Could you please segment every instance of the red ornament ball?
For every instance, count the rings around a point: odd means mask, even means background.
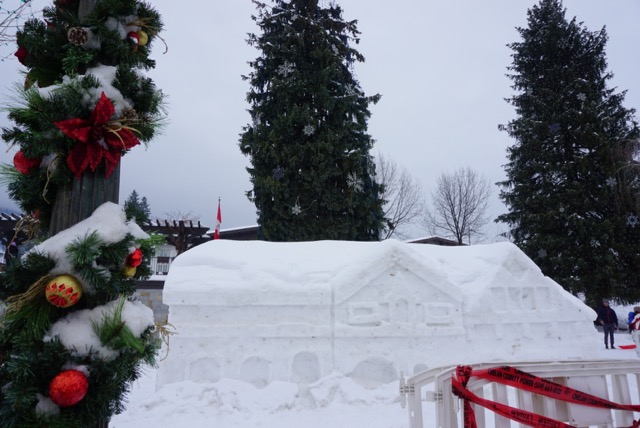
[[[25,47],[19,46],[17,51],[14,54],[22,65],[25,65],[26,58],[28,54],[28,53]]]
[[[89,385],[88,380],[85,374],[77,370],[65,370],[57,375],[50,383],[49,388],[49,397],[54,403],[61,407],[69,407],[74,405],[81,401],[87,394]]]
[[[136,32],[130,32],[126,35],[128,39],[131,44],[133,51],[137,50],[140,43],[140,35]]]
[[[41,162],[40,159],[29,158],[25,157],[21,150],[15,154],[13,159],[14,165],[19,172],[25,175],[29,174],[33,170],[38,168]]]
[[[71,275],[61,275],[52,279],[45,287],[45,295],[48,301],[55,306],[62,308],[70,307],[78,302],[82,296],[82,287],[79,281]]]
[[[135,249],[132,253],[128,255],[125,263],[126,267],[135,267],[139,266],[142,262],[143,258],[143,254],[141,250],[139,249]]]

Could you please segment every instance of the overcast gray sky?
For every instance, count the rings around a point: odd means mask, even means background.
[[[393,2],[377,0],[338,0],[347,20],[357,19],[362,41],[358,47],[367,62],[355,65],[355,73],[366,94],[382,93],[382,100],[372,108],[368,131],[377,142],[373,154],[382,153],[406,168],[429,193],[439,175],[467,165],[496,183],[504,178],[505,149],[513,143],[497,126],[513,118],[513,108],[503,100],[511,95],[510,81],[505,75],[512,59],[506,44],[520,40],[515,27],[526,26],[526,11],[538,1],[528,0],[462,0],[440,1],[397,0]],[[157,68],[149,74],[168,97],[169,118],[164,134],[155,139],[147,149],[138,146],[122,158],[120,203],[134,190],[148,199],[154,217],[163,217],[172,211],[191,212],[206,226],[214,227],[218,196],[222,202],[223,229],[256,224],[255,208],[244,195],[250,188],[247,159],[238,150],[238,137],[249,118],[245,96],[250,87],[240,76],[250,71],[247,62],[255,58],[258,52],[245,43],[246,33],[256,31],[251,15],[256,12],[251,0],[183,2],[156,0],[150,2],[163,16],[166,28],[162,35],[169,48],[165,55],[163,43],[155,42],[152,58],[157,59]],[[606,26],[609,37],[606,51],[610,70],[615,74],[609,85],[628,91],[624,107],[640,108],[640,0],[564,0],[568,19],[575,16],[593,32]],[[0,105],[7,106],[13,82],[22,82],[20,65],[12,55],[14,47],[0,45]],[[505,211],[494,187],[489,214],[493,217]],[[5,187],[0,189],[0,206],[16,206],[7,199]],[[15,150],[0,152],[0,162],[11,162]],[[8,8],[21,0],[5,0],[3,7]],[[34,0],[35,9],[49,2]],[[0,126],[10,125],[3,113]],[[417,229],[415,235],[428,235]]]

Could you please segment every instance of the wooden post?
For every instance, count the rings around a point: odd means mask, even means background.
[[[111,176],[107,179],[104,172],[104,164],[94,172],[86,171],[79,180],[74,178],[72,183],[58,189],[53,209],[49,232],[50,237],[61,231],[68,228],[90,216],[94,210],[105,202],[119,202],[120,164],[115,168]],[[80,0],[78,14],[81,21],[92,11],[98,0]],[[108,428],[109,420],[102,418],[92,428]]]
[[[93,427],[96,428],[108,428],[109,422],[109,420],[103,419],[102,419]]]
[[[114,170],[111,176],[107,179],[104,173],[104,166],[99,167],[95,172],[86,171],[79,180],[74,177],[73,181],[58,189],[52,213],[49,230],[49,236],[52,236],[91,216],[95,209],[106,202],[119,203],[120,164]]]
[[[91,12],[95,6],[97,2],[97,0],[80,0],[78,12],[79,19],[82,21]]]
[[[118,165],[109,178],[105,178],[104,166],[99,167],[95,173],[88,171],[84,173],[80,179],[75,179],[70,183],[58,189],[55,202],[53,207],[49,230],[50,237],[89,217],[97,207],[106,202],[119,203],[120,166]],[[99,0],[80,0],[78,14],[81,21],[91,12]]]

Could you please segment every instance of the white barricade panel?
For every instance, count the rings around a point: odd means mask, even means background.
[[[627,410],[612,410],[601,407],[590,407],[562,401],[563,392],[557,398],[503,384],[497,381],[482,377],[482,369],[500,367],[508,364],[479,364],[472,367],[471,380],[465,388],[478,398],[469,398],[471,402],[480,398],[583,428],[608,428],[616,426],[630,426],[640,418],[640,413]],[[581,361],[518,363],[508,363],[511,367],[539,378],[573,389],[579,398],[580,393],[601,398],[615,404],[640,406],[640,360],[604,360],[599,361]],[[420,373],[406,380],[406,391],[413,391],[415,395],[408,397],[410,415],[414,406],[419,406],[420,418],[411,419],[411,428],[458,428],[464,426],[464,421],[462,401],[452,393],[451,384],[452,375],[456,372],[456,367],[429,370],[427,377]],[[478,427],[514,428],[523,426],[497,414],[473,402],[473,407]],[[439,398],[434,402],[422,401],[426,396]],[[474,378],[473,371],[477,371],[479,377]],[[531,377],[523,377],[523,382]],[[429,385],[429,395],[425,390]]]
[[[612,415],[610,410],[573,404],[568,404],[570,423],[580,427],[587,426],[611,424],[613,421]],[[608,394],[606,376],[585,376],[575,377],[566,377],[566,386],[601,398],[610,399]]]

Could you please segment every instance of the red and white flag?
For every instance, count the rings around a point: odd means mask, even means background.
[[[216,216],[217,222],[215,228],[214,235],[213,239],[219,239],[220,237],[220,228],[222,220],[220,203],[220,199],[219,197],[218,203],[217,214],[217,218]]]

